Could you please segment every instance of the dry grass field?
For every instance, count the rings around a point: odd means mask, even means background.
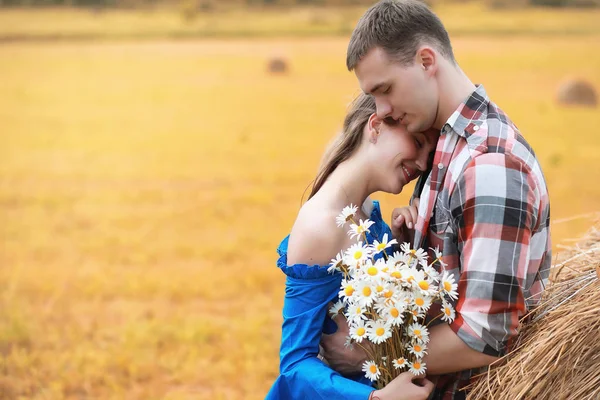
[[[284,277],[275,266],[277,245],[290,229],[305,189],[315,174],[323,148],[341,124],[346,105],[357,91],[356,78],[343,67],[347,38],[288,39],[71,43],[14,43],[0,46],[0,399],[261,399],[277,374]],[[458,60],[474,81],[484,83],[490,95],[516,122],[539,155],[549,184],[554,220],[600,211],[600,160],[599,109],[559,108],[553,99],[559,82],[567,76],[582,76],[600,89],[600,35],[550,36],[522,35],[511,37],[458,37],[454,42]],[[589,216],[553,225],[555,244],[578,235],[592,224]],[[290,62],[290,73],[277,77],[266,72],[266,59],[281,54]],[[380,195],[385,214],[407,201],[408,193],[395,197]]]

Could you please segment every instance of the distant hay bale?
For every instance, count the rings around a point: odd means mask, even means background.
[[[269,73],[278,74],[283,74],[287,72],[288,72],[288,62],[284,59],[280,57],[275,57],[271,59],[270,59],[268,63],[268,71]]]
[[[596,107],[597,103],[597,95],[593,86],[588,82],[582,80],[570,79],[560,84],[558,91],[558,103],[564,105],[575,105]]]
[[[539,306],[529,314],[530,322],[524,326],[514,350],[494,365],[474,383],[468,396],[469,400],[482,399],[504,400],[527,399],[559,399],[600,400],[600,224],[597,224],[576,247],[567,252],[562,262],[555,264],[552,269],[551,283],[545,291]]]

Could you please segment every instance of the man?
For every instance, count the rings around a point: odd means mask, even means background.
[[[429,376],[439,376],[433,399],[459,399],[467,397],[462,390],[473,376],[508,352],[518,332],[520,318],[538,302],[549,272],[551,253],[549,225],[550,209],[545,179],[534,153],[512,121],[489,99],[483,86],[474,85],[456,63],[447,32],[438,17],[421,2],[406,0],[384,0],[372,6],[359,21],[352,35],[347,52],[347,67],[356,74],[362,90],[375,98],[378,116],[400,122],[411,132],[423,132],[432,128],[441,132],[428,171],[419,178],[414,196],[420,198],[414,241],[415,248],[439,248],[443,255],[444,270],[454,275],[458,282],[459,299],[456,303],[456,320],[450,324],[442,323],[431,327],[426,363]],[[357,372],[364,359],[361,353],[344,351],[345,326],[337,334],[323,337],[324,355],[333,368],[343,373]],[[397,230],[407,220],[397,216],[391,224]]]

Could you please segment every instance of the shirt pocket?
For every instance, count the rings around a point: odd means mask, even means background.
[[[448,206],[445,206],[444,202],[442,198],[438,197],[430,221],[429,228],[432,234],[436,235],[437,237],[442,238],[448,234],[453,233],[451,212]]]

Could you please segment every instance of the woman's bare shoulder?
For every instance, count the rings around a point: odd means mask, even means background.
[[[346,239],[346,235],[343,229],[339,228],[336,224],[336,217],[339,213],[339,210],[335,210],[316,202],[311,203],[310,201],[304,204],[300,211],[290,234],[287,257],[288,265],[298,264],[319,265],[327,265],[330,261],[342,248]]]

